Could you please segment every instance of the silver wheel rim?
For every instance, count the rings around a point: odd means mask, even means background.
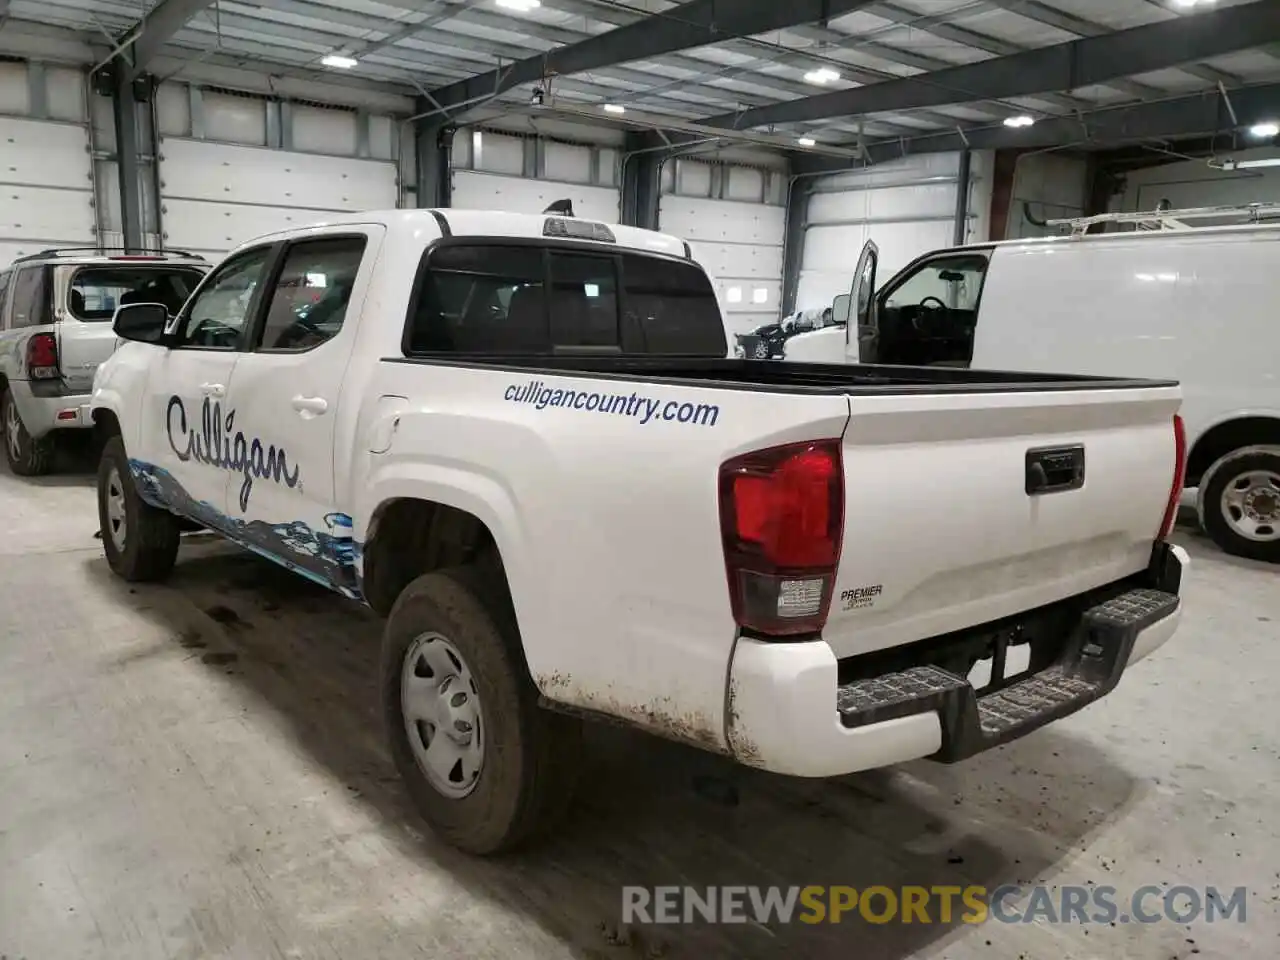
[[[1222,514],[1234,532],[1253,542],[1271,542],[1280,540],[1280,473],[1269,470],[1251,470],[1238,475],[1228,483],[1222,494],[1221,501]]]
[[[107,518],[108,534],[117,552],[124,552],[127,531],[124,488],[118,469],[113,466],[110,470],[106,481],[105,502]]]
[[[7,448],[12,459],[16,461],[21,459],[20,439],[21,433],[21,423],[16,405],[11,398],[6,406],[5,429]]]
[[[410,646],[402,663],[401,703],[406,735],[418,766],[433,788],[446,797],[460,799],[470,794],[478,783],[484,760],[484,742],[480,699],[470,668],[455,646],[439,633],[426,633],[417,637]]]

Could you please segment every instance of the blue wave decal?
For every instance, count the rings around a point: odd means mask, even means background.
[[[323,517],[327,530],[314,530],[304,521],[269,522],[258,520],[247,521],[227,515],[208,502],[195,500],[169,471],[150,463],[131,459],[129,463],[140,497],[151,505],[171,510],[210,528],[248,549],[299,573],[352,599],[362,599],[360,566],[363,546],[353,536],[354,524],[350,515],[334,512]]]
[[[260,438],[248,438],[241,430],[232,434],[236,411],[228,410],[224,417],[219,403],[213,403],[207,398],[202,402],[200,427],[189,426],[184,404],[180,396],[172,395],[166,409],[166,425],[170,447],[181,462],[193,460],[243,475],[238,502],[242,512],[246,511],[254,479],[265,479],[294,489],[300,481],[299,468],[295,465],[290,473],[287,454],[284,448],[264,444]],[[180,446],[180,440],[185,441],[185,446]]]

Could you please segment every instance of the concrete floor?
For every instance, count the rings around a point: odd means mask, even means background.
[[[593,729],[585,762],[590,766],[569,829],[545,849],[502,862],[473,861],[434,841],[412,814],[384,751],[373,699],[379,624],[369,613],[256,559],[211,543],[189,548],[171,585],[133,590],[109,576],[99,545],[91,477],[71,474],[31,483],[0,472],[0,514],[7,529],[0,547],[0,955],[10,960],[232,958],[402,958],[406,957],[651,958],[1092,958],[1275,957],[1280,879],[1273,785],[1280,777],[1280,589],[1277,571],[1227,559],[1191,532],[1182,534],[1198,563],[1186,592],[1186,624],[1172,643],[1128,675],[1114,695],[1064,722],[957,767],[920,763],[826,783],[794,781],[740,770],[712,757],[623,731]],[[699,926],[618,930],[622,884],[1030,884],[1110,883],[1125,892],[1148,883],[1250,887],[1246,924],[1123,926],[982,925]],[[702,787],[708,777],[736,782],[736,791]]]

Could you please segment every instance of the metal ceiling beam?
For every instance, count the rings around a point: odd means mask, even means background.
[[[1280,0],[1256,0],[1250,3],[1114,32],[921,75],[828,93],[790,102],[708,118],[705,124],[737,128],[902,110],[1070,90],[1245,49],[1280,38]]]
[[[997,7],[1054,28],[1083,37],[1097,36],[1110,32],[1110,28],[1097,23],[1048,6],[1035,0],[988,0]],[[1241,82],[1239,78],[1225,71],[1203,64],[1188,64],[1178,67],[1184,72],[1215,84],[1219,82],[1234,85]],[[1157,0],[1146,0],[1150,5],[1176,13]]]
[[[867,12],[900,25],[998,56],[1006,56],[1026,51],[1026,47],[966,28],[946,22],[946,18],[954,14],[921,16],[908,9],[898,7],[891,3],[878,2],[867,8]],[[1138,99],[1158,97],[1162,91],[1131,81],[1113,81],[1109,86]],[[1075,110],[1080,103],[1073,98],[1056,95],[1048,95],[1040,99]],[[986,0],[994,6],[1005,9],[1006,4],[1018,4],[1019,8],[1030,5],[1029,0]],[[1100,27],[1092,33],[1081,32],[1079,36],[1090,36],[1107,31]]]
[[[525,83],[535,82],[549,75],[568,75],[658,56],[846,14],[867,6],[873,0],[790,0],[786,4],[772,0],[692,0],[632,24],[538,55],[431,92],[431,97],[445,107],[477,102]]]
[[[1094,149],[1148,141],[1167,141],[1244,128],[1261,121],[1274,119],[1280,96],[1280,84],[1264,84],[1230,90],[1230,101],[1237,117],[1234,122],[1219,92],[1210,91],[1158,101],[1112,107],[1086,112],[1075,118],[1057,118],[1039,122],[1028,128],[1012,128],[996,125],[904,139],[869,143],[867,149],[871,162],[883,162],[909,155],[957,151],[967,148],[978,150],[1016,148],[1045,149],[1060,148]],[[825,172],[849,168],[831,160],[802,154],[794,155],[798,172]]]
[[[166,44],[195,16],[213,4],[214,0],[162,0],[150,10],[134,28],[138,33],[137,39],[133,42],[130,53],[131,71],[134,75],[144,72],[152,61],[159,55]]]

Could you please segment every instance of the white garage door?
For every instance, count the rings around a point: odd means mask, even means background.
[[[0,63],[0,268],[18,257],[56,246],[96,245],[97,241],[93,173],[83,75],[76,70],[11,61]]]
[[[463,130],[454,137],[451,205],[456,208],[540,213],[555,201],[569,199],[577,217],[615,224],[620,220],[620,194],[616,184],[616,151],[607,147],[594,148],[585,145],[507,135],[486,130]]]
[[[865,241],[871,238],[879,248],[878,285],[922,253],[953,245],[960,154],[922,155],[819,179],[809,200],[797,304],[802,310],[829,305],[836,295],[849,292],[856,261]],[[990,202],[989,153],[975,153],[971,160],[968,242],[986,240]]]
[[[775,201],[780,194],[781,178],[754,167],[683,160],[666,166],[670,174],[665,180],[659,208],[659,229],[689,241],[695,258],[713,279],[731,334],[742,333],[778,318],[781,306],[786,209]]]
[[[395,166],[392,162],[328,156],[163,136],[160,147],[161,209],[165,248],[191,251],[215,258],[243,242],[273,231],[322,221],[328,213],[391,209],[397,207],[398,191]]]

